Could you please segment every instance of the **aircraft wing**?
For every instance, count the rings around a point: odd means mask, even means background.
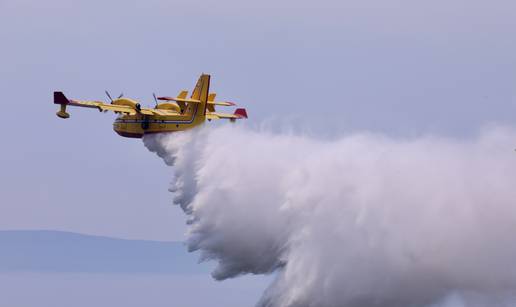
[[[111,111],[119,113],[122,113],[130,115],[134,115],[138,113],[145,115],[157,115],[161,116],[174,115],[177,113],[166,110],[143,108],[137,111],[133,108],[129,106],[108,104],[98,101],[80,101],[71,99],[69,105],[85,107],[96,108],[102,111]]]
[[[136,114],[136,111],[132,108],[127,106],[119,105],[115,105],[107,104],[100,102],[93,101],[91,102],[85,101],[87,102],[82,102],[82,104],[87,103],[91,103],[95,106],[101,111],[110,111],[122,113],[130,115],[132,115]],[[83,105],[78,105],[81,106]]]
[[[61,92],[54,92],[54,103],[59,104],[63,107],[65,107],[62,112],[58,112],[58,116],[65,118],[69,116],[66,112],[66,106],[76,106],[81,107],[92,108],[97,109],[102,112],[108,111],[112,111],[116,113],[128,114],[129,115],[134,115],[138,113],[145,115],[155,115],[164,116],[177,114],[175,112],[167,110],[152,109],[146,108],[142,108],[138,110],[130,106],[126,105],[107,104],[103,102],[99,101],[86,101],[73,99],[69,99]]]
[[[98,101],[85,101],[73,99],[69,99],[61,92],[54,92],[54,103],[59,104],[63,106],[74,106],[99,109],[97,110],[102,111],[112,111],[132,115],[136,114],[136,110],[128,106],[122,105],[116,105],[108,104]]]

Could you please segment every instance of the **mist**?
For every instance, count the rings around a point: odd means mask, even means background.
[[[180,133],[149,135],[144,138],[144,145],[172,167],[173,177],[170,188],[175,203],[181,206],[187,217],[187,244],[190,251],[201,251],[201,261],[213,260],[219,263],[211,275],[219,281],[245,274],[274,274],[274,279],[257,304],[263,307],[354,306],[511,306],[516,304],[516,241],[513,236],[516,232],[516,152],[516,132],[513,128],[493,127],[485,129],[475,137],[467,140],[433,136],[398,138],[364,132],[346,135],[334,140],[322,140],[312,137],[274,133],[229,125],[215,128],[202,128]]]

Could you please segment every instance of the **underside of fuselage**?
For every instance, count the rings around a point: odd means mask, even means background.
[[[142,126],[147,125],[143,123],[123,123],[115,122],[113,126],[115,132],[121,136],[131,138],[142,138],[146,134],[150,134],[161,133],[182,131],[190,129],[198,125],[198,124],[193,125],[171,124],[164,124],[160,123],[154,124],[149,124],[148,128],[144,129]]]
[[[118,130],[115,129],[115,132],[119,135],[123,137],[132,138],[142,138],[144,134],[137,133],[133,133],[124,131]]]

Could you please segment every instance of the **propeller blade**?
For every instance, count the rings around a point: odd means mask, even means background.
[[[154,92],[153,95],[153,96],[156,106],[158,105],[157,97],[156,96]]]
[[[112,103],[113,101],[113,100],[108,91],[106,90],[105,92],[108,97],[109,98]]]

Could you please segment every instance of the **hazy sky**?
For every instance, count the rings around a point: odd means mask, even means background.
[[[71,119],[64,121],[55,116],[56,107],[52,103],[52,91],[61,89],[72,98],[105,99],[103,92],[107,88],[115,96],[121,92],[151,105],[153,93],[172,96],[182,89],[191,89],[201,71],[213,75],[212,89],[222,98],[238,102],[247,108],[250,116],[247,125],[293,130],[319,137],[334,137],[357,130],[370,130],[406,137],[432,133],[462,138],[472,136],[482,127],[493,123],[510,124],[516,115],[516,5],[514,1],[439,0],[435,1],[342,1],[332,0],[310,1],[239,1],[235,0],[183,1],[130,1],[0,0],[0,88],[4,113],[0,126],[4,132],[0,160],[0,229],[56,229],[128,238],[175,240],[184,238],[184,217],[179,208],[171,206],[171,196],[167,190],[171,171],[138,140],[121,138],[112,131],[113,116],[85,109],[71,109]]]
[[[222,283],[213,281],[208,275],[178,275],[132,275],[72,273],[57,274],[25,273],[23,274],[1,274],[2,296],[0,296],[0,303],[4,306],[76,306],[80,307],[101,306],[125,306],[129,307],[152,306],[160,307],[173,306],[198,307],[207,305],[224,307],[229,306],[253,306],[269,280],[264,277],[242,277],[238,279],[226,281]]]

